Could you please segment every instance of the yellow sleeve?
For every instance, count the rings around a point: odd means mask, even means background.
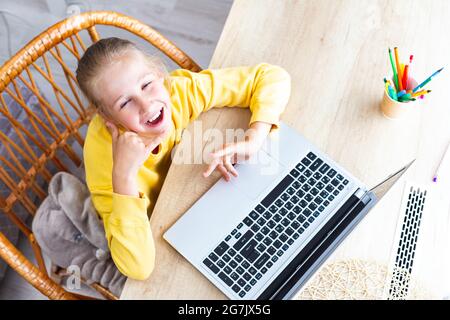
[[[89,125],[83,152],[86,172],[86,180],[93,204],[103,221],[106,236],[113,260],[121,273],[128,277],[139,280],[147,279],[154,268],[155,258],[155,247],[147,212],[150,202],[148,198],[142,193],[139,197],[127,196],[114,193],[112,189],[112,154],[110,136],[100,123],[97,117]]]
[[[279,118],[286,106],[290,95],[291,83],[289,74],[279,66],[262,63],[255,66],[247,67],[238,67],[219,69],[210,69],[195,73],[181,69],[175,71],[171,74],[172,98],[174,105],[175,120],[180,122],[180,126],[184,128],[192,121],[198,117],[200,113],[215,107],[249,107],[252,114],[249,125],[257,121],[272,123],[272,129],[278,128]]]
[[[109,191],[99,189],[95,189],[90,191],[93,203],[103,220],[106,236],[111,253],[112,258],[119,271],[126,276],[138,280],[143,280],[149,277],[154,268],[155,258],[155,247],[153,238],[147,213],[147,209],[149,205],[149,199],[141,193],[139,197],[128,196],[119,194]]]

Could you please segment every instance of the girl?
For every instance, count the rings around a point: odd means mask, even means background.
[[[228,144],[211,154],[212,160],[204,172],[204,177],[208,177],[214,170],[218,170],[228,182],[231,174],[237,178],[237,173],[232,164],[241,159],[246,159],[258,151],[271,129],[277,128],[279,117],[288,102],[290,91],[290,78],[287,72],[278,67],[267,64],[253,66],[204,71],[196,73],[185,70],[176,70],[168,75],[160,62],[146,54],[129,41],[117,38],[107,38],[99,41],[88,48],[79,62],[76,74],[80,88],[89,101],[96,106],[98,112],[89,124],[84,149],[84,157],[87,184],[91,194],[93,203],[103,222],[112,258],[120,271],[128,277],[141,280],[146,279],[154,269],[155,249],[147,213],[151,213],[170,164],[170,152],[181,137],[180,131],[197,118],[200,113],[215,107],[232,106],[249,107],[252,115],[244,140]]]

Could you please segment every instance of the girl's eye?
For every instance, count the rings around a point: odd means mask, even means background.
[[[150,81],[146,83],[142,86],[142,90],[146,88],[146,87],[152,83],[152,81]]]
[[[130,100],[129,99],[127,100],[120,105],[120,109],[121,109],[127,105]]]

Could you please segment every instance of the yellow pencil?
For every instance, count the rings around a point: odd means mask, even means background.
[[[416,97],[419,96],[424,95],[431,92],[431,90],[423,90],[418,92],[417,92],[412,95],[412,97]]]
[[[399,91],[403,90],[403,87],[401,79],[403,79],[402,74],[402,72],[399,60],[398,53],[398,49],[396,46],[394,49],[395,59],[397,71],[397,77],[399,89]]]

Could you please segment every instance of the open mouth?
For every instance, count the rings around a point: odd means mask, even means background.
[[[146,125],[152,127],[158,126],[162,121],[164,117],[164,107],[162,107],[157,114],[154,115],[151,119],[147,120]]]

